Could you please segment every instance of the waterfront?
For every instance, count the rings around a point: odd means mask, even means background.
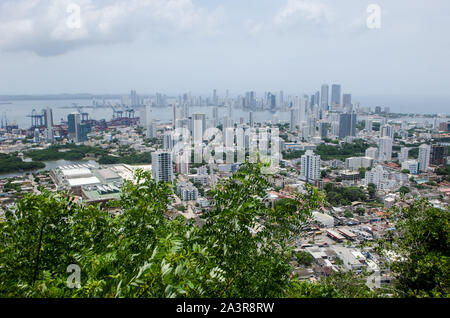
[[[11,101],[10,103],[0,104],[0,119],[6,116],[9,124],[16,123],[21,128],[26,129],[30,127],[31,123],[31,119],[27,116],[31,114],[34,108],[39,115],[43,109],[47,107],[52,107],[55,125],[67,120],[67,114],[77,111],[73,104],[83,106],[91,106],[83,110],[89,113],[89,118],[98,120],[102,119],[109,120],[113,118],[113,111],[111,107],[105,106],[94,108],[92,99],[80,99],[74,100],[66,99],[64,100],[33,100]],[[433,114],[445,113],[450,106],[450,97],[435,98],[409,98],[391,97],[368,97],[361,99],[367,102],[361,104],[362,107],[388,106],[392,112],[406,109],[410,112],[420,114],[426,113]],[[254,121],[259,122],[271,121],[273,124],[280,121],[289,122],[289,111],[282,112],[280,111],[273,113],[269,111],[258,111],[254,113]],[[152,117],[160,122],[168,122],[172,120],[172,111],[170,106],[166,107],[152,107]],[[191,106],[189,109],[190,114],[197,113],[205,113],[207,117],[212,118],[212,106]],[[236,108],[233,108],[233,120],[239,122],[241,116],[247,123],[249,115],[248,111]],[[227,107],[219,107],[219,119],[228,115],[228,111]],[[419,117],[415,117],[416,122],[422,122],[427,120]],[[119,100],[106,100],[114,105],[120,102]],[[138,107],[135,114],[136,118],[140,116],[140,107]],[[405,117],[398,120],[407,120]]]

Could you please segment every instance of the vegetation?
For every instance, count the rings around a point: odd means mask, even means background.
[[[3,187],[2,192],[6,192],[13,191],[20,192],[21,190],[21,186],[18,184],[12,183],[12,181],[13,180],[9,179],[8,180]]]
[[[296,258],[299,265],[310,266],[313,262],[314,259],[310,253],[303,251],[297,253]]]
[[[187,224],[183,216],[171,221],[165,215],[171,193],[170,185],[155,182],[147,172],[138,172],[136,183],[128,182],[124,184],[120,207],[122,212],[116,216],[104,212],[97,206],[86,206],[77,204],[63,193],[51,193],[42,189],[41,194],[28,194],[17,202],[16,210],[5,212],[5,221],[0,222],[0,296],[5,297],[283,297],[293,283],[289,278],[292,271],[289,261],[293,254],[291,242],[293,238],[292,227],[300,224],[311,211],[320,205],[322,195],[310,186],[307,195],[300,195],[288,209],[266,207],[263,201],[268,185],[259,173],[259,166],[247,164],[229,179],[225,180],[209,193],[212,198],[212,210],[204,215],[205,225],[200,228],[192,223]],[[81,268],[81,287],[71,289],[67,287],[67,266],[75,263]]]
[[[45,164],[41,162],[24,162],[21,158],[17,157],[17,154],[6,154],[0,153],[0,173],[6,173],[24,171],[28,171],[36,169],[41,169],[45,167]]]
[[[327,183],[324,187],[326,194],[326,198],[329,203],[333,205],[348,205],[352,202],[359,201],[363,201],[361,202],[367,201],[367,196],[365,192],[358,187],[339,187],[332,183]]]
[[[351,272],[340,272],[322,279],[318,282],[312,282],[306,281],[294,283],[288,292],[288,297],[293,298],[372,298],[382,296],[379,292],[370,290],[366,285],[366,280],[364,279],[364,275],[357,275]]]
[[[0,297],[125,297],[132,298],[151,297],[215,297],[234,298],[297,297],[356,298],[385,296],[378,291],[372,291],[365,285],[366,277],[349,272],[340,272],[315,282],[301,282],[292,274],[293,268],[290,262],[295,259],[301,264],[311,264],[307,254],[294,252],[295,229],[301,228],[307,216],[323,204],[324,195],[308,185],[306,195],[296,194],[296,199],[287,199],[271,207],[266,205],[264,199],[269,186],[260,173],[260,165],[244,164],[231,178],[225,179],[207,194],[211,199],[211,210],[204,215],[204,225],[200,227],[182,217],[172,220],[165,216],[172,192],[170,184],[157,184],[148,172],[138,171],[135,182],[126,181],[123,187],[121,200],[115,203],[122,213],[114,215],[101,210],[99,206],[78,204],[64,193],[54,193],[41,189],[40,194],[27,194],[18,201],[14,209],[5,211],[4,219],[0,220]],[[393,209],[390,216],[396,224],[397,234],[393,232],[378,244],[379,251],[394,251],[398,257],[389,265],[396,275],[395,289],[388,292],[394,296],[407,297],[448,297],[450,289],[449,236],[450,211],[433,208],[427,201],[417,201],[409,207]],[[69,288],[67,268],[74,263],[81,269],[81,280],[79,288]]]
[[[366,150],[371,146],[364,141],[366,140],[359,139],[354,141],[351,143],[344,143],[339,146],[335,146],[324,144],[318,145],[315,151],[316,154],[320,155],[322,160],[329,160],[336,159],[343,160],[350,157],[359,156],[364,156]]]
[[[305,153],[305,151],[296,150],[296,151],[282,151],[283,159],[287,160],[300,159]]]
[[[401,187],[400,187],[399,191],[401,194],[405,194],[410,193],[410,191],[409,187],[403,186]]]
[[[94,157],[98,157],[107,153],[107,150],[98,147],[94,147],[83,145],[67,144],[65,145],[51,145],[49,148],[41,150],[32,150],[25,153],[24,155],[33,159],[33,161],[45,161],[68,160],[81,160],[89,155],[93,155]]]
[[[120,163],[133,165],[131,164],[151,164],[152,161],[150,153],[132,153],[128,155],[118,156],[105,155],[101,157],[98,161],[99,164],[118,164]]]
[[[390,265],[392,271],[396,274],[395,289],[398,296],[403,297],[450,297],[450,291],[450,212],[448,208],[444,210],[432,207],[430,203],[424,200],[417,200],[406,208],[395,207],[389,215],[396,223],[397,235],[392,234],[380,243],[379,249],[392,251],[398,255]]]

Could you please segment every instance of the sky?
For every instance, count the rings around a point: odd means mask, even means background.
[[[188,92],[195,94],[210,94],[215,87],[222,95],[227,88],[233,96],[252,89],[261,95],[266,91],[284,90],[287,94],[312,94],[324,83],[340,83],[344,93],[365,96],[431,96],[435,98],[450,96],[450,1],[446,0],[216,0],[0,0],[0,94],[115,93],[126,93],[133,89],[146,94],[158,92],[173,94]],[[380,9],[378,17],[369,9],[374,3]],[[379,28],[373,28],[376,21],[380,21]]]

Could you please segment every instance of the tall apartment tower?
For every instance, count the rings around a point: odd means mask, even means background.
[[[393,141],[390,137],[386,136],[385,137],[381,137],[379,140],[379,161],[386,161],[390,162],[392,159],[392,147]]]
[[[402,163],[408,160],[409,156],[409,148],[407,147],[402,147],[399,155],[399,162]]]
[[[352,107],[352,95],[350,94],[343,94],[343,103],[341,103],[345,106],[343,107],[350,108]]]
[[[218,107],[214,107],[213,110],[213,126],[214,128],[218,126],[219,124]]]
[[[206,127],[206,115],[204,114],[193,114],[192,119],[192,126],[193,138],[194,144],[203,142],[203,134],[205,133]]]
[[[420,171],[426,172],[428,170],[430,162],[431,152],[431,146],[426,144],[421,144],[423,145],[419,146],[419,153],[418,158],[420,169]]]
[[[448,151],[446,146],[440,145],[434,145],[432,146],[431,155],[431,161],[430,159],[431,164],[438,166],[442,165],[445,166],[447,161]]]
[[[328,131],[329,123],[327,122],[320,122],[320,135],[321,139],[325,139],[328,138]]]
[[[340,105],[341,105],[341,85],[334,84],[332,85],[331,100],[331,106]]]
[[[47,123],[46,130],[46,138],[48,142],[53,142],[54,140],[53,120],[53,115],[52,110],[51,108],[47,108],[46,111],[46,125]]]
[[[290,131],[292,132],[296,131],[296,110],[293,108],[291,108],[290,113]]]
[[[173,170],[172,153],[168,151],[162,151],[160,150],[152,153],[152,175],[156,182],[172,182],[174,178],[173,174]]]
[[[320,179],[320,163],[321,165],[320,155],[315,155],[313,151],[311,150],[307,150],[305,154],[301,157],[301,178],[307,181],[314,181]]]
[[[172,128],[174,129],[176,128],[177,114],[177,110],[178,112],[177,108],[178,108],[176,104],[174,103],[172,106]]]
[[[323,84],[321,88],[321,105],[320,105],[322,110],[328,110],[329,108],[329,87],[327,84]]]
[[[80,130],[81,118],[81,114],[79,113],[72,113],[68,115],[68,128],[69,138],[78,142],[81,134]]]
[[[342,139],[349,136],[356,136],[356,129],[357,117],[356,113],[352,112],[352,113],[341,114],[339,118],[339,138]]]
[[[380,131],[381,137],[385,137],[386,136],[392,138],[394,138],[394,127],[390,125],[386,124],[386,125],[381,126]]]

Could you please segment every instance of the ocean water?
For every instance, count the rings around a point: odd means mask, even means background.
[[[9,124],[16,123],[22,128],[26,129],[31,126],[31,117],[26,117],[31,114],[34,108],[40,115],[43,109],[48,107],[52,108],[54,125],[60,124],[61,120],[67,121],[68,114],[77,110],[73,105],[74,103],[80,106],[92,106],[92,100],[40,100],[36,101],[12,101],[11,104],[0,104],[0,120],[6,116]],[[275,123],[279,121],[289,121],[290,112],[278,112],[274,113],[267,111],[261,112],[254,112],[254,118],[255,122],[271,121]],[[84,108],[83,111],[89,113],[89,118],[98,120],[103,119],[110,120],[113,116],[113,111],[111,107],[100,107],[98,108]],[[172,107],[153,107],[151,115],[153,119],[164,122],[168,122],[172,120]],[[194,106],[189,108],[190,115],[197,113],[204,113],[208,118],[212,118],[213,107],[209,106]],[[233,109],[233,118],[237,123],[242,116],[247,123],[249,118],[249,112],[241,109]],[[219,106],[218,111],[219,119],[228,115],[228,108]],[[135,116],[139,118],[141,107],[135,108]]]

